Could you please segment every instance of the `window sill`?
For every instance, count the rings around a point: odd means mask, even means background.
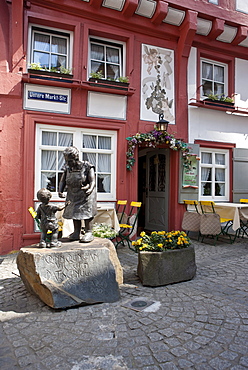
[[[74,88],[105,93],[110,93],[120,95],[125,95],[129,96],[134,94],[135,88],[130,87],[129,84],[112,81],[104,81],[100,83],[95,81],[85,81],[74,79],[72,75],[59,74],[50,72],[39,71],[35,70],[35,73],[31,72],[23,73],[22,77],[22,81],[26,83],[30,83],[42,85],[59,87]]]
[[[133,95],[135,91],[135,89],[129,86],[129,83],[117,82],[118,81],[100,80],[90,78],[90,80],[86,81],[82,81],[82,85],[84,89],[92,91],[96,91],[99,92],[116,94],[123,95]]]
[[[192,106],[200,107],[204,108],[217,110],[222,111],[232,111],[236,110],[237,107],[235,107],[234,103],[230,103],[218,101],[217,102],[213,101],[203,100],[195,100],[194,102],[190,102],[189,105]]]

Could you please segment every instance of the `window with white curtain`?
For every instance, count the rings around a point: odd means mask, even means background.
[[[227,71],[228,73],[227,65],[209,60],[205,59],[201,59],[201,85],[202,96],[208,96],[209,94],[220,95],[218,96],[224,95],[228,95],[228,90]]]
[[[229,200],[229,154],[228,150],[219,150],[202,148],[200,156],[201,160],[200,165],[200,177],[199,175],[200,183],[200,200]]]
[[[98,200],[115,200],[116,164],[116,132],[105,130],[92,130],[77,128],[64,128],[55,126],[43,125],[37,125],[36,138],[36,167],[35,174],[36,178],[35,183],[35,198],[37,191],[41,188],[48,188],[53,194],[53,199],[58,198],[58,187],[61,176],[63,172],[64,161],[63,152],[67,146],[76,146],[80,153],[80,160],[85,160],[90,162],[95,168]]]
[[[89,68],[89,74],[93,72],[101,72],[104,79],[114,80],[121,76],[124,76],[125,72],[125,60],[124,56],[125,50],[125,44],[123,43],[108,40],[104,39],[91,37],[90,39]]]
[[[66,31],[50,28],[42,28],[34,25],[30,25],[29,50],[29,64],[34,63],[39,64],[43,70],[44,69],[58,71],[59,71],[63,68],[67,69],[71,69],[72,41],[72,32]]]

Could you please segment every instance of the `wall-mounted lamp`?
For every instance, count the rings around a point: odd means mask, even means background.
[[[163,114],[159,114],[159,120],[156,124],[156,127],[157,131],[167,131],[168,127],[169,121],[168,121],[164,119],[164,115]]]

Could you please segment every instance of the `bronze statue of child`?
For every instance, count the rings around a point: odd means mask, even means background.
[[[55,213],[62,210],[66,207],[67,204],[60,206],[48,204],[52,196],[51,192],[45,188],[41,188],[37,193],[37,198],[41,203],[37,210],[37,217],[40,221],[41,237],[39,247],[44,248],[49,247],[60,247],[62,243],[58,241],[58,222]],[[50,235],[51,240],[47,243],[47,235]],[[52,233],[47,234],[48,230]]]

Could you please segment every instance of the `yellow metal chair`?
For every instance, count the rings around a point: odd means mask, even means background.
[[[240,223],[240,227],[238,231],[238,235],[239,237],[242,232],[242,236],[241,237],[243,238],[245,234],[248,238],[248,219],[245,218],[240,211],[239,209]],[[240,203],[242,204],[246,204],[248,203],[248,199],[240,199]]]
[[[183,200],[186,210],[184,213],[182,223],[182,230],[184,230],[188,236],[190,232],[198,232],[198,239],[199,241],[200,231],[200,219],[201,215],[200,215],[197,207],[198,205],[198,201],[194,200]],[[189,212],[188,207],[189,206],[193,206],[194,210]]]
[[[137,229],[138,216],[142,203],[140,202],[136,202],[132,201],[130,204],[130,210],[128,214],[127,215],[127,219],[126,223],[120,223],[120,229],[116,237],[116,242],[115,246],[117,249],[117,246],[121,244],[124,246],[125,244],[124,242],[126,241],[128,245],[129,249],[134,250],[132,247],[132,241],[131,239],[135,233],[136,227]]]
[[[201,217],[200,226],[200,231],[202,238],[202,243],[204,239],[204,237],[210,236],[215,237],[217,241],[220,235],[223,235],[228,236],[230,240],[230,242],[232,242],[231,235],[227,233],[229,229],[232,225],[233,221],[232,219],[225,218],[221,218],[216,212],[214,207],[216,202],[212,201],[199,201],[202,213]]]
[[[125,211],[127,204],[127,200],[118,200],[116,204],[117,204],[116,211],[117,217],[120,224],[123,222],[124,224],[127,220],[127,213],[126,215]]]

